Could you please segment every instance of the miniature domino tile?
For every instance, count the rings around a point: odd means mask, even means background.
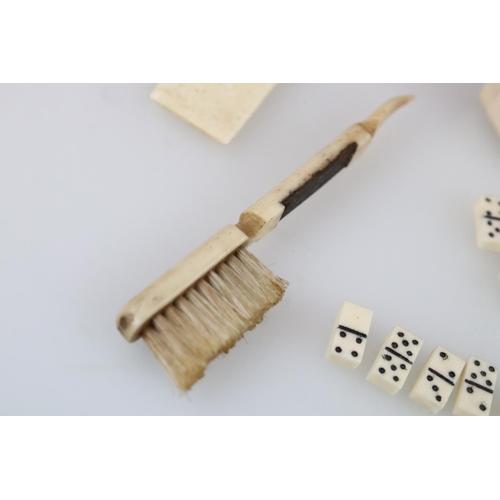
[[[500,83],[488,83],[483,86],[480,92],[480,100],[491,122],[500,135]]]
[[[500,198],[489,196],[481,196],[474,204],[476,231],[477,246],[481,249],[500,252]]]
[[[441,346],[438,346],[430,355],[422,371],[416,381],[409,395],[412,400],[436,414],[445,406],[464,367],[465,361]]]
[[[385,390],[391,394],[395,394],[401,390],[418,355],[422,346],[423,340],[400,326],[396,326],[389,334],[386,338],[379,353],[366,378],[370,382]]]
[[[151,95],[152,99],[194,127],[223,144],[227,144],[233,139],[272,90],[276,84],[262,83],[158,83]]]
[[[488,416],[491,408],[497,377],[497,369],[487,362],[479,358],[471,356],[467,360],[465,368],[462,373],[458,387],[457,394],[452,412],[454,416]]]
[[[373,315],[373,311],[364,307],[345,300],[338,312],[326,355],[326,360],[335,362],[351,369],[357,368],[361,362],[364,354],[367,338],[370,328]]]

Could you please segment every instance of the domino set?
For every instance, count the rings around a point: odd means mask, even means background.
[[[358,367],[363,357],[367,338],[369,331],[373,315],[373,311],[350,302],[346,301],[341,307],[337,316],[333,332],[327,352],[327,359],[338,363],[348,368],[354,369]]]
[[[384,343],[367,377],[367,380],[377,385],[391,394],[396,394],[404,385],[415,360],[419,353],[423,343],[422,339],[411,333],[400,326],[396,326],[389,334]]]
[[[482,195],[474,204],[476,231],[476,239],[478,248],[496,252],[500,252],[500,198],[486,195]]]
[[[465,365],[465,361],[442,346],[438,346],[431,354],[428,359],[416,382],[409,395],[410,399],[423,406],[433,413],[438,413],[445,405],[449,399],[453,390],[456,381],[460,375]]]
[[[479,415],[488,414],[491,406],[497,377],[496,372],[496,368],[485,361],[475,357],[469,357],[462,373],[457,391],[457,395],[453,410],[453,414],[458,415]]]
[[[475,211],[476,232],[477,246],[481,249],[500,252],[500,198],[489,196],[481,196],[475,203],[474,207]]]
[[[466,361],[442,346],[438,346],[431,353],[409,394],[409,398],[435,414],[442,410],[448,401],[457,384],[457,394],[452,413],[461,416],[489,416],[497,377],[495,367],[487,362],[476,357],[469,357]],[[398,325],[387,336],[366,378],[370,382],[393,395],[400,391],[404,385],[423,345],[422,339]],[[357,304],[345,301],[339,309],[327,350],[326,359],[351,369],[357,368],[362,361],[374,312]]]

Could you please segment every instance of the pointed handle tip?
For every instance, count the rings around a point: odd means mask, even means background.
[[[415,99],[415,95],[407,95],[403,96],[397,97],[394,99],[399,99],[400,103],[400,106],[406,105],[407,104]]]
[[[382,123],[397,110],[415,99],[415,95],[406,95],[404,96],[398,96],[388,100],[373,112],[367,119],[359,124],[368,131],[372,136]]]

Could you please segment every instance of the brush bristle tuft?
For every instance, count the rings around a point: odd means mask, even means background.
[[[209,363],[222,352],[226,352],[242,337],[245,332],[252,329],[262,321],[265,313],[282,299],[288,283],[275,275],[255,257],[245,249],[239,249],[205,276],[163,311],[155,316],[143,334],[144,339],[169,375],[180,389],[187,390],[199,379],[203,377],[205,369]]]

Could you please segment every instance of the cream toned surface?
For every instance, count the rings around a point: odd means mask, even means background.
[[[480,99],[489,118],[499,135],[500,133],[500,83],[490,83],[484,85],[481,90],[480,95]]]
[[[423,340],[402,327],[397,325],[389,334],[385,340],[367,376],[367,380],[383,389],[393,395],[400,391],[403,387],[416,361],[423,344]]]
[[[240,221],[238,225],[249,235],[251,242],[256,242],[265,236],[276,227],[281,218],[285,208],[282,202],[286,196],[295,191],[316,173],[322,167],[337,156],[345,147],[353,142],[357,142],[359,146],[355,156],[365,149],[372,137],[361,125],[353,125],[335,139],[277,186],[240,215]],[[330,181],[335,183],[335,178]]]
[[[347,368],[354,369],[358,367],[362,361],[366,346],[373,316],[373,311],[367,308],[351,302],[345,301],[340,308],[337,315],[326,354],[326,360],[337,363]],[[347,329],[354,330],[351,332]]]
[[[497,378],[497,368],[486,361],[476,357],[472,356],[468,358],[457,388],[457,392],[453,409],[453,414],[459,416],[489,416],[491,409]]]
[[[271,91],[276,84],[262,83],[159,83],[150,95],[152,99],[190,124],[223,144],[228,144],[237,134]]]
[[[458,356],[442,346],[438,346],[430,355],[422,370],[408,397],[418,404],[424,407],[432,413],[437,413],[445,406],[458,382],[463,369],[465,365],[465,361]]]
[[[413,100],[413,96],[398,96],[388,100],[379,106],[367,119],[360,123],[352,125],[299,168],[272,190],[241,214],[238,226],[250,237],[249,244],[258,241],[276,227],[284,211],[283,200],[302,186],[339,155],[342,150],[352,143],[357,143],[357,148],[351,162],[355,160],[367,147],[376,131],[390,115],[409,102]],[[335,183],[335,178],[330,181]]]
[[[407,397],[429,353],[440,343],[464,359],[472,354],[499,366],[500,284],[500,254],[476,248],[473,202],[482,194],[500,195],[500,141],[478,99],[480,85],[384,84],[278,84],[235,140],[226,147],[196,131],[150,99],[155,83],[140,85],[0,85],[0,171],[0,304],[3,336],[0,351],[0,414],[302,415],[432,415]],[[187,397],[180,396],[143,341],[128,344],[116,329],[114,319],[121,306],[240,214],[343,131],[393,95],[416,94],[415,101],[397,112],[382,126],[366,152],[284,220],[270,234],[248,249],[271,270],[291,282],[283,299],[258,326],[226,355],[215,359]],[[387,334],[398,323],[426,341],[403,389],[394,397],[364,380]],[[348,298],[375,311],[363,362],[355,371],[324,360],[325,353],[339,306]],[[500,415],[500,399],[497,388],[490,415]],[[451,415],[453,400],[437,416]]]
[[[476,238],[477,244],[480,249],[500,252],[500,198],[488,195],[483,195],[478,198],[474,204],[474,208],[476,228]]]
[[[159,278],[152,284],[126,304],[118,314],[117,321],[117,327],[128,341],[135,341],[140,336],[140,331],[146,322],[150,320],[156,313],[164,308],[238,248],[244,244],[248,238],[236,226],[227,225]]]

